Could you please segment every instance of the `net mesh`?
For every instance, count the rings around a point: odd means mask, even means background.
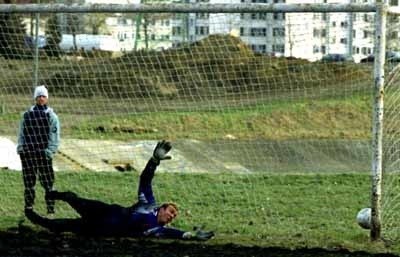
[[[15,142],[21,114],[33,104],[32,95],[34,85],[46,84],[49,91],[49,104],[58,115],[61,125],[61,143],[53,161],[56,176],[70,184],[69,190],[77,189],[84,192],[107,191],[107,184],[103,185],[101,177],[112,172],[112,177],[123,176],[117,171],[140,172],[150,156],[157,140],[166,139],[173,141],[173,159],[162,163],[158,171],[181,173],[183,178],[174,181],[173,187],[179,187],[184,198],[180,203],[185,210],[197,207],[197,216],[204,214],[213,200],[220,204],[221,214],[237,220],[237,228],[221,233],[246,235],[252,216],[266,217],[261,226],[257,226],[257,237],[266,238],[272,223],[286,225],[281,219],[289,220],[294,234],[305,231],[316,225],[303,223],[292,216],[282,218],[281,214],[269,207],[267,182],[270,173],[309,174],[319,181],[318,174],[368,172],[371,164],[370,134],[371,126],[372,63],[361,59],[367,57],[373,46],[372,34],[361,35],[372,14],[302,14],[266,13],[244,14],[81,14],[59,14],[40,14],[40,38],[35,38],[30,25],[34,16],[7,14],[0,15],[0,71],[1,135]],[[209,180],[209,187],[200,193],[197,178],[182,175],[191,174],[215,174]],[[313,211],[306,206],[299,207],[297,198],[286,207],[294,212],[302,212],[305,218]],[[329,199],[314,195],[309,197],[312,206],[336,205]],[[164,199],[173,188],[169,185],[159,184],[158,198]],[[345,212],[345,208],[325,212],[326,219],[335,221],[336,211]],[[209,226],[219,230],[223,226],[213,217],[209,217]],[[17,213],[23,207],[15,206],[13,210],[0,207],[0,213]],[[98,172],[98,179],[86,182],[87,172]],[[120,186],[121,191],[136,191],[135,185]],[[352,207],[350,223],[354,223],[354,215],[362,206]],[[354,52],[355,61],[340,53],[350,50]],[[224,205],[224,198],[235,199],[236,205]],[[34,58],[36,42],[39,46],[37,66]],[[240,183],[233,185],[230,179],[235,176],[241,178]],[[20,203],[22,194],[8,196]],[[103,196],[109,200],[120,193]],[[345,226],[338,226],[337,233],[341,233]],[[368,205],[368,188],[365,199]],[[316,182],[315,187],[325,186]],[[7,187],[23,187],[11,184]],[[308,187],[300,182],[299,187]]]

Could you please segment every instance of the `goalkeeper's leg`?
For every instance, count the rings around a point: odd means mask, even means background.
[[[31,209],[25,209],[25,214],[28,219],[33,223],[41,226],[44,227],[53,232],[72,232],[79,233],[84,227],[84,225],[82,219],[51,219],[45,218],[39,215]]]
[[[111,205],[100,201],[82,198],[76,194],[72,192],[63,192],[51,191],[48,195],[51,199],[60,200],[67,202],[70,206],[74,209],[84,218],[89,220],[93,218],[96,219],[110,212],[115,205]]]

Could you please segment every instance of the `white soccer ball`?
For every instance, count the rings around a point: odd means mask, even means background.
[[[370,229],[371,227],[371,208],[362,208],[358,213],[356,219],[359,226],[365,229]]]

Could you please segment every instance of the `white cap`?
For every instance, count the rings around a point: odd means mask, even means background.
[[[34,91],[34,99],[35,99],[39,96],[46,96],[44,97],[48,98],[48,92],[47,88],[43,85],[39,85],[41,86],[37,86]]]

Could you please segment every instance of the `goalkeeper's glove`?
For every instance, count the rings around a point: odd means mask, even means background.
[[[198,230],[194,232],[185,232],[182,237],[184,238],[182,239],[194,240],[205,241],[210,239],[214,236],[214,232],[212,231],[208,231]]]
[[[172,147],[170,142],[163,140],[158,142],[153,152],[153,154],[152,158],[158,162],[162,160],[167,160],[171,159],[171,156],[168,156],[167,154],[171,149]]]

